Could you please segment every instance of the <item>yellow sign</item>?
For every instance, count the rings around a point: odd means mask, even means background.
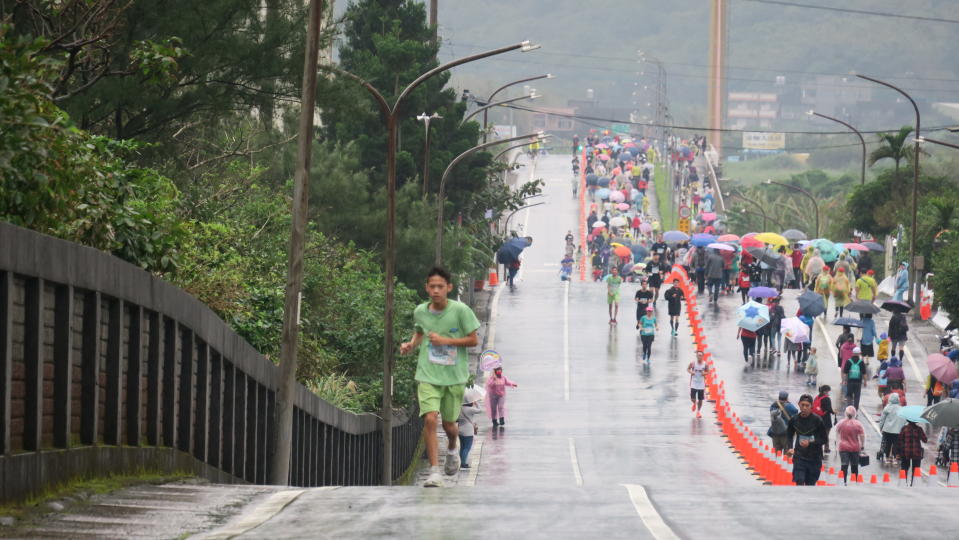
[[[678,229],[686,234],[690,234],[690,220],[687,218],[680,218],[678,225]]]
[[[742,132],[743,149],[768,150],[781,150],[785,149],[785,133],[777,132]]]

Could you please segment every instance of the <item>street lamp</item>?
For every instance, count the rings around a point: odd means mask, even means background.
[[[509,221],[512,217],[514,215],[518,212],[525,209],[545,204],[545,202],[538,202],[533,204],[525,205],[515,210],[508,215],[505,221],[504,226],[504,230],[508,232],[509,231],[508,226]]]
[[[802,188],[769,179],[764,182],[767,185],[778,185],[801,193],[811,200],[815,213],[815,237],[820,238],[820,212],[816,198],[808,191]]]
[[[761,215],[763,219],[763,231],[767,230],[767,220],[769,220],[768,216],[763,207],[757,202],[751,199],[749,199],[737,193],[728,192],[723,194],[726,197],[735,197],[754,205],[759,211],[759,213],[751,212],[744,209],[740,209],[742,213],[747,213],[755,215]]]
[[[867,157],[867,147],[861,132],[851,125],[839,119],[810,110],[807,114],[830,120],[840,124],[850,129],[857,135],[860,140],[862,149],[861,174],[861,185],[864,185],[865,179],[865,172]]]
[[[933,139],[926,137],[917,137],[915,140],[920,143],[928,142],[931,143],[956,149],[959,149],[959,145],[952,143],[935,139]]]
[[[921,120],[920,113],[917,105],[911,96],[901,89],[889,83],[863,75],[857,75],[857,77],[866,80],[885,86],[896,91],[908,99],[912,106],[916,117],[914,159],[914,177],[913,182],[911,227],[910,240],[910,267],[913,281],[909,291],[909,301],[915,305],[919,298],[918,290],[919,286],[918,274],[915,254],[918,231],[917,219],[918,203],[919,169],[920,145],[919,139],[921,138],[920,124]],[[920,317],[920,310],[916,309],[913,316],[917,321]]]
[[[528,94],[521,96],[507,99],[496,102],[488,103],[478,108],[462,119],[460,125],[464,124],[480,112],[486,112],[493,107],[506,104],[525,99],[534,100],[542,96],[533,91]],[[484,125],[484,133],[485,135],[485,123]],[[484,142],[486,142],[486,139],[484,135]]]
[[[442,119],[443,117],[435,112],[431,115],[426,115],[425,112],[415,118],[418,120],[424,122],[425,126],[424,156],[423,177],[423,193],[424,197],[428,193],[429,183],[430,157],[430,148],[429,144],[430,136],[430,121],[436,119]]]
[[[399,119],[402,104],[414,89],[430,78],[459,65],[516,50],[526,52],[540,48],[527,41],[461,58],[436,67],[420,75],[402,90],[391,106],[379,91],[363,78],[328,64],[322,68],[351,79],[361,85],[374,98],[384,118],[387,131],[387,196],[386,237],[384,255],[385,290],[384,329],[382,417],[381,421],[382,451],[382,484],[392,485],[392,380],[394,345],[393,321],[394,317],[396,250],[395,225],[396,217],[396,171]]]
[[[437,196],[437,223],[435,245],[435,256],[434,263],[438,265],[442,264],[443,236],[443,222],[445,198],[445,189],[446,181],[450,173],[457,164],[470,155],[485,148],[496,145],[521,140],[535,139],[537,141],[544,139],[544,133],[541,131],[536,133],[527,134],[507,139],[492,141],[475,146],[465,151],[452,160],[445,170],[441,179]]]
[[[489,96],[486,101],[488,103],[492,102],[494,97],[501,91],[511,86],[527,82],[543,79],[552,79],[556,77],[550,73],[542,75],[526,78],[510,82],[503,85],[492,92]],[[483,143],[487,142],[488,109],[485,109],[483,117]]]
[[[667,102],[667,91],[668,75],[662,61],[657,58],[646,54],[643,50],[637,51],[640,61],[654,63],[658,69],[657,92],[657,99],[656,122],[659,126],[660,135],[659,140],[662,146],[661,150],[665,150],[666,125],[666,111],[668,107]]]

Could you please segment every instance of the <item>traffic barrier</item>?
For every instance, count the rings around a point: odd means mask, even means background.
[[[900,469],[899,472],[898,480],[897,485],[901,487],[906,485],[907,481],[907,473],[905,469]]]
[[[886,473],[883,473],[883,480],[882,478],[883,485],[889,485],[891,480],[890,475],[888,472],[884,472]]]
[[[496,287],[498,284],[498,272],[497,268],[490,268],[488,276],[488,282],[490,287]]]
[[[959,463],[955,462],[951,463],[949,471],[947,477],[947,487],[959,487]]]

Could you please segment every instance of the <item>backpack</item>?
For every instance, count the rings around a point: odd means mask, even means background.
[[[937,381],[933,387],[932,391],[932,395],[935,397],[941,397],[944,391],[944,387],[941,382]]]
[[[858,380],[862,378],[861,361],[856,362],[850,361],[850,367],[848,375],[848,380]]]
[[[812,407],[812,412],[818,416],[821,417],[825,416],[825,412],[822,407],[822,402],[825,395],[819,395],[814,399]]]

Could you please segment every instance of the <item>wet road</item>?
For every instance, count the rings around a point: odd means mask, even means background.
[[[835,534],[841,508],[848,495],[841,489],[766,488],[751,477],[726,444],[717,427],[710,402],[704,408],[704,418],[696,419],[690,409],[686,367],[692,358],[691,338],[684,318],[679,337],[670,338],[664,302],[659,303],[660,330],[654,343],[650,367],[641,365],[632,296],[637,284],[624,284],[618,326],[608,325],[604,283],[558,280],[565,231],[577,233],[575,201],[571,195],[567,156],[541,158],[535,175],[547,181],[542,204],[513,217],[520,234],[533,236],[515,291],[504,290],[499,294],[494,348],[503,356],[505,374],[520,386],[509,390],[506,427],[494,431],[486,418],[480,425],[482,443],[474,485],[437,490],[412,487],[307,490],[272,519],[244,534],[242,538],[342,537],[346,535],[368,538],[662,538],[686,537],[735,538],[801,537]],[[783,386],[798,399],[804,378],[781,367],[745,368],[734,334],[733,307],[739,303],[730,296],[716,309],[702,307],[709,342],[731,401],[744,420],[753,419],[755,431],[765,433],[770,399]],[[915,501],[916,509],[897,521],[917,526],[945,513],[948,503],[937,490],[915,490],[895,500],[871,487],[850,487],[870,510],[895,509],[905,500]],[[794,514],[797,501],[815,502],[820,520]],[[885,524],[869,522],[857,526],[861,534],[889,534]]]

